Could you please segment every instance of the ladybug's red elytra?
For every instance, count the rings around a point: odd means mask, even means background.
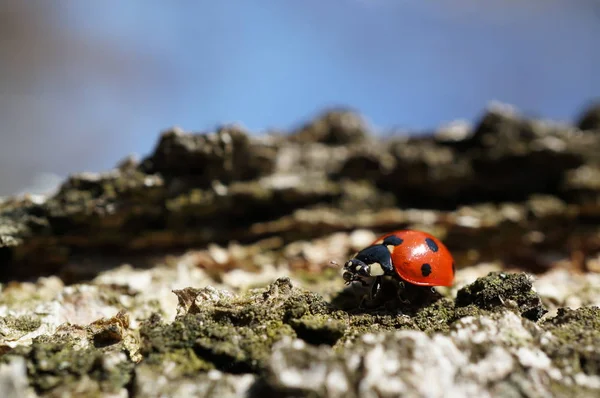
[[[403,281],[420,286],[451,286],[454,280],[455,266],[453,258],[449,250],[440,240],[425,232],[414,230],[398,230],[382,236],[369,246],[359,252],[351,259],[345,263],[343,277],[347,284],[358,281],[365,285],[369,285],[365,280],[374,279],[371,293],[372,297],[376,295],[380,289],[382,276],[389,276],[398,277]]]

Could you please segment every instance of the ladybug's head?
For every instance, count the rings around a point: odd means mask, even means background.
[[[368,278],[385,275],[392,270],[391,257],[390,251],[386,246],[380,244],[370,246],[357,253],[355,257],[346,262],[344,266],[344,271],[343,278],[348,283],[355,281],[360,281]]]
[[[355,258],[346,262],[344,266],[344,272],[343,277],[347,282],[351,282],[358,279],[363,278],[370,277],[370,265],[365,263],[359,259]]]

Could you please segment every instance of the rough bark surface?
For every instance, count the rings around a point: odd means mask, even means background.
[[[254,136],[238,126],[225,126],[214,132],[197,134],[172,129],[162,134],[152,154],[138,162],[128,158],[108,173],[71,175],[52,195],[0,198],[0,396],[140,396],[440,397],[444,396],[495,397],[599,396],[600,386],[600,127],[595,106],[583,113],[575,127],[525,118],[507,106],[489,107],[474,128],[456,125],[425,136],[376,138],[360,116],[345,110],[329,110],[295,131]],[[345,285],[332,259],[340,263],[384,232],[404,228],[422,229],[439,237],[454,254],[458,269],[453,287],[418,291],[417,299],[405,302],[392,298],[369,309],[359,309],[362,291]],[[386,284],[383,291],[393,293],[394,286]]]

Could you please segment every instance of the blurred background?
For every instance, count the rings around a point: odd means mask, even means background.
[[[70,172],[107,170],[130,152],[143,156],[152,150],[160,130],[175,125],[194,131],[211,129],[220,123],[239,122],[255,132],[271,128],[290,129],[329,106],[349,106],[361,112],[376,126],[424,131],[457,119],[475,120],[491,99],[511,103],[528,115],[572,122],[590,101],[600,98],[600,0],[435,0],[425,1],[391,0],[259,0],[181,1],[121,0],[86,1],[0,0],[0,195],[45,191]]]

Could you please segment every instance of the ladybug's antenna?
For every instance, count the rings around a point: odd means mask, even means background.
[[[330,264],[336,267],[340,267],[340,264],[336,261],[332,260],[331,262],[330,260]]]

